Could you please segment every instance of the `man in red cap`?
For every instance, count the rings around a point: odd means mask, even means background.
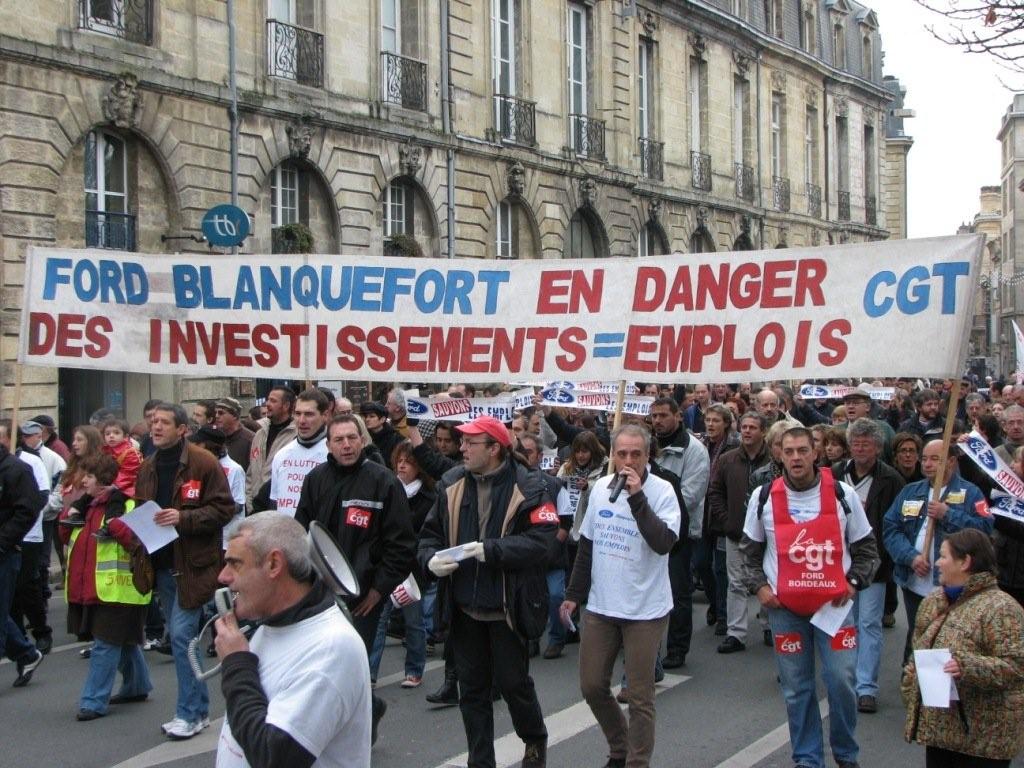
[[[421,530],[418,557],[423,568],[439,579],[435,616],[436,626],[448,628],[453,642],[457,674],[461,690],[460,705],[467,737],[470,767],[491,768],[495,767],[492,680],[506,701],[517,734],[526,744],[521,768],[543,768],[546,764],[547,731],[528,665],[528,642],[541,637],[547,622],[546,557],[558,527],[558,514],[541,479],[513,456],[511,436],[504,424],[491,416],[482,416],[460,427],[463,464],[448,471],[437,486],[437,499]],[[440,551],[459,546],[462,552],[448,555]]]

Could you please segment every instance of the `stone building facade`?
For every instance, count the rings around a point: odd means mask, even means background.
[[[905,153],[888,151],[893,94],[882,78],[882,41],[874,12],[850,0],[403,0],[236,0],[239,154],[238,195],[255,228],[241,253],[265,253],[280,247],[280,227],[307,226],[316,252],[371,256],[414,253],[438,257],[546,259],[678,253],[810,245],[878,239],[905,233],[905,211],[889,202],[906,176]],[[194,252],[198,262],[209,252],[193,240],[205,209],[227,201],[230,184],[226,4],[209,0],[40,0],[0,6],[0,82],[5,108],[0,143],[3,322],[3,410],[11,406],[24,254],[30,245]],[[58,409],[66,423],[103,404],[136,416],[149,396],[191,399],[224,391],[226,385],[177,377],[39,369],[22,371],[21,406],[34,412]],[[234,394],[252,394],[252,382],[235,381]]]

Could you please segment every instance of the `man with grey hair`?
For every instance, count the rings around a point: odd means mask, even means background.
[[[979,392],[970,392],[964,399],[965,414],[966,414],[969,429],[976,429],[978,418],[984,413],[985,403],[985,398]]]
[[[871,419],[860,418],[848,425],[846,435],[852,459],[836,462],[832,468],[835,478],[849,485],[856,493],[871,525],[881,558],[881,563],[870,584],[858,591],[853,608],[857,631],[856,691],[858,712],[877,713],[878,679],[882,646],[882,621],[887,583],[892,580],[893,563],[884,547],[882,539],[882,524],[885,513],[904,486],[904,480],[897,471],[880,460],[885,438],[879,424]]]
[[[217,768],[257,765],[283,765],[308,768],[314,764],[352,768],[370,767],[370,691],[368,665],[363,641],[338,609],[333,595],[313,571],[306,534],[301,524],[283,514],[267,511],[245,519],[229,539],[220,581],[234,592],[234,610],[217,620],[216,650],[222,664],[222,687],[227,710],[218,745]],[[239,629],[239,619],[262,622],[250,641]]]
[[[1012,464],[1017,448],[1024,445],[1024,408],[1018,405],[1011,405],[1004,410],[1003,417],[1003,426],[1004,432],[1003,443],[994,451],[1008,465]]]

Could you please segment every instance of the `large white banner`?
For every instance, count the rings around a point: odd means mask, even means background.
[[[91,250],[30,249],[26,259],[19,361],[27,364],[189,375],[388,381],[532,381],[537,380],[687,382],[887,376],[943,377],[960,374],[984,237],[967,236],[739,253],[683,254],[641,259],[510,261],[463,259],[444,260],[320,255],[160,255]]]

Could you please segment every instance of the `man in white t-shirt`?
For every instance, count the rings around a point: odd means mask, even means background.
[[[828,692],[831,750],[839,768],[856,768],[859,748],[855,738],[857,703],[855,684],[857,639],[851,600],[858,590],[868,586],[880,560],[873,531],[854,488],[834,480],[830,469],[815,470],[812,433],[802,426],[786,430],[782,439],[784,475],[751,493],[740,543],[745,584],[767,610],[774,640],[779,677],[787,709],[793,763],[801,767],[821,768],[825,765],[821,723],[815,686],[815,654],[821,657],[824,681]],[[832,622],[828,632],[819,625]]]
[[[299,768],[369,768],[371,713],[369,669],[363,642],[337,607],[334,597],[313,571],[305,530],[296,520],[274,512],[263,512],[245,519],[230,538],[220,581],[235,593],[234,611],[217,620],[216,651],[222,663],[222,688],[226,704],[226,715],[218,743],[216,768],[247,768],[251,766],[285,766]],[[238,619],[262,622],[249,642],[238,628]]]
[[[305,477],[315,467],[326,462],[328,453],[326,440],[329,402],[326,396],[314,387],[299,393],[294,407],[293,416],[297,431],[297,437],[278,451],[272,460],[269,499],[276,504],[277,511],[294,517]]]
[[[580,689],[605,735],[610,753],[607,768],[648,765],[653,752],[655,731],[654,682],[655,659],[673,604],[669,572],[669,552],[680,536],[681,512],[673,485],[649,473],[650,433],[642,426],[631,424],[620,427],[612,434],[612,457],[618,474],[595,481],[580,532],[579,549],[561,613],[566,622],[581,602],[586,602],[580,652]],[[628,723],[610,690],[610,673],[620,649],[624,649],[629,707]],[[622,476],[626,484],[613,502],[609,488]]]

